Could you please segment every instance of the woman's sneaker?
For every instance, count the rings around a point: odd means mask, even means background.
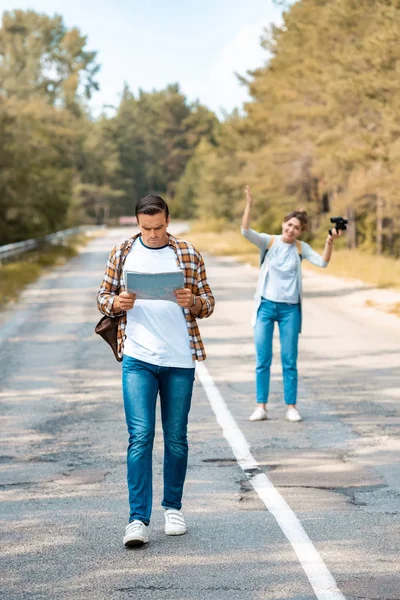
[[[148,531],[148,527],[142,521],[138,520],[134,520],[127,525],[125,535],[123,539],[123,543],[125,547],[132,547],[141,545],[147,543],[149,540]]]
[[[166,509],[164,513],[165,519],[165,533],[168,535],[172,535],[176,536],[185,534],[187,531],[186,523],[180,510],[174,509]]]
[[[297,409],[295,406],[290,406],[292,407],[289,407],[286,413],[286,419],[289,421],[293,422],[297,422],[302,421],[302,418]]]
[[[267,410],[265,409],[261,406],[258,406],[250,416],[249,419],[251,421],[259,421],[266,420],[268,419]]]

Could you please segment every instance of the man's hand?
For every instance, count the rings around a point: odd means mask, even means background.
[[[136,295],[126,292],[122,292],[119,295],[114,297],[114,302],[113,306],[114,310],[114,313],[118,313],[122,311],[127,311],[132,309],[134,305],[136,299]]]
[[[180,288],[174,292],[177,299],[177,301],[178,305],[184,308],[191,308],[193,305],[194,296],[190,289],[186,288]]]

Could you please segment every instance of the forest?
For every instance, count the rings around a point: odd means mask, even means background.
[[[256,70],[239,75],[242,84],[248,88],[250,101],[221,119],[199,102],[189,102],[176,82],[157,90],[132,92],[126,85],[121,90],[119,105],[96,118],[91,114],[89,100],[98,91],[97,75],[101,67],[84,34],[75,28],[67,29],[61,16],[49,16],[30,11],[16,10],[3,13],[0,34],[0,245],[42,235],[78,224],[116,224],[120,216],[133,214],[136,200],[149,193],[159,193],[169,202],[173,218],[195,219],[211,223],[240,223],[246,183],[251,185],[255,199],[254,222],[261,230],[278,233],[283,214],[297,207],[305,208],[312,219],[308,238],[317,238],[331,215],[342,215],[350,220],[346,240],[348,247],[399,258],[400,254],[400,36],[400,1],[394,0],[300,0],[286,7],[282,27],[266,27],[262,41],[266,60]]]

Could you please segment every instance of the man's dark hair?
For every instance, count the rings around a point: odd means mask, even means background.
[[[169,209],[167,204],[160,196],[154,195],[148,195],[138,201],[136,205],[135,212],[137,218],[139,214],[154,215],[161,212],[165,212],[166,220],[169,216]]]

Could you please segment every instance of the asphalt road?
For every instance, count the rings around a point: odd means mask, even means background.
[[[110,248],[126,235],[120,230],[110,230],[105,236],[92,241],[79,256],[43,277],[23,293],[18,304],[0,315],[0,390],[1,412],[0,503],[2,522],[0,559],[1,597],[7,600],[129,600],[227,600],[274,599],[289,600],[330,599],[329,593],[314,590],[291,543],[252,485],[252,474],[242,471],[212,409],[205,389],[197,376],[190,422],[190,459],[183,507],[189,528],[187,536],[165,537],[160,503],[162,480],[162,434],[158,427],[154,460],[154,508],[149,545],[127,551],[121,544],[128,513],[125,474],[126,435],[120,388],[120,366],[105,343],[92,332],[99,317],[94,301]],[[213,317],[199,323],[208,354],[206,368],[263,473],[288,504],[336,584],[340,595],[348,599],[396,600],[400,598],[399,559],[400,470],[399,451],[400,351],[400,319],[354,307],[351,299],[358,289],[355,282],[338,283],[312,275],[305,278],[304,330],[300,345],[300,408],[305,420],[301,423],[285,422],[278,345],[274,362],[269,422],[251,423],[247,420],[254,403],[254,350],[250,320],[257,270],[230,260],[206,257],[208,276],[218,304]]]

